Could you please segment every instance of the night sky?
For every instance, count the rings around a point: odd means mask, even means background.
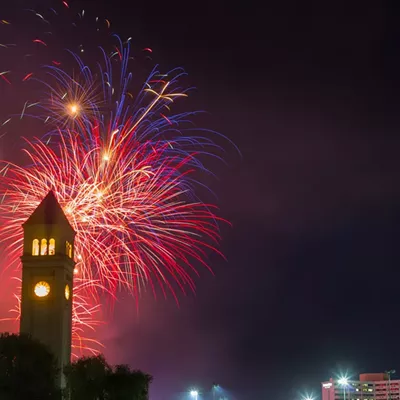
[[[188,102],[190,107],[208,111],[196,123],[226,135],[239,147],[241,155],[228,145],[225,156],[227,165],[216,163],[212,171],[219,177],[206,182],[216,194],[222,216],[232,222],[232,228],[223,225],[223,248],[227,262],[215,256],[210,259],[216,276],[202,270],[195,295],[181,296],[179,309],[173,301],[143,295],[138,315],[133,301],[122,294],[109,324],[99,329],[99,336],[107,347],[105,353],[110,362],[127,363],[153,374],[152,396],[154,400],[174,399],[192,386],[207,392],[213,382],[217,382],[237,399],[298,399],[307,390],[320,395],[319,382],[344,371],[354,374],[400,368],[399,324],[400,234],[400,143],[398,114],[400,107],[400,12],[385,6],[385,2],[307,1],[266,2],[262,8],[255,2],[165,2],[157,0],[142,2],[118,0],[97,2],[93,0],[79,2],[87,9],[93,8],[110,18],[116,31],[152,48],[157,62],[166,70],[176,66],[184,66],[195,89]]]

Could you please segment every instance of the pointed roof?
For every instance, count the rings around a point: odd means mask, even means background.
[[[56,198],[53,191],[49,191],[49,192],[39,205],[23,225],[61,225],[68,226],[72,231],[73,229],[69,222]]]

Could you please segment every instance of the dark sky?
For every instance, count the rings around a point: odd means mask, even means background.
[[[125,362],[154,374],[152,399],[167,400],[195,385],[206,392],[215,380],[238,399],[299,399],[303,390],[313,390],[319,395],[319,382],[345,369],[355,376],[360,372],[376,372],[400,367],[399,281],[400,245],[399,135],[400,13],[385,2],[359,1],[313,1],[257,2],[201,2],[165,1],[137,2],[120,0],[106,1],[100,6],[94,1],[80,1],[88,9],[94,6],[110,18],[116,31],[133,37],[153,49],[159,63],[166,69],[177,65],[185,67],[197,89],[190,101],[194,108],[208,110],[201,123],[228,136],[241,149],[241,158],[228,145],[226,157],[229,166],[218,165],[213,169],[219,180],[207,182],[217,194],[222,215],[233,223],[232,229],[223,226],[223,249],[229,261],[212,258],[215,277],[204,271],[197,283],[197,294],[181,298],[180,309],[171,301],[143,297],[139,317],[131,300],[121,295],[110,324],[98,332],[107,346],[106,355],[112,362]]]

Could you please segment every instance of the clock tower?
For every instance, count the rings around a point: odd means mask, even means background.
[[[74,239],[75,233],[55,197],[51,190],[23,225],[24,239],[22,260],[22,284],[20,332],[28,334],[48,346],[56,358],[60,373],[57,384],[61,387],[65,386],[64,376],[62,372],[63,367],[70,362],[71,352],[72,311],[74,256]]]

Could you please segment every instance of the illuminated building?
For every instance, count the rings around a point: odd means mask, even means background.
[[[328,381],[322,383],[322,400],[400,400],[400,380],[389,380],[389,376],[384,373],[373,373],[371,374],[362,374],[359,376],[359,380],[346,380],[344,384],[332,378]]]
[[[74,262],[73,260],[74,232],[55,197],[50,191],[33,213],[23,225],[24,235],[23,254],[21,258],[22,264],[22,287],[20,331],[29,335],[47,345],[57,359],[57,365],[60,371],[70,362],[71,352],[72,307]],[[58,386],[65,387],[64,377],[61,371],[58,382]]]

